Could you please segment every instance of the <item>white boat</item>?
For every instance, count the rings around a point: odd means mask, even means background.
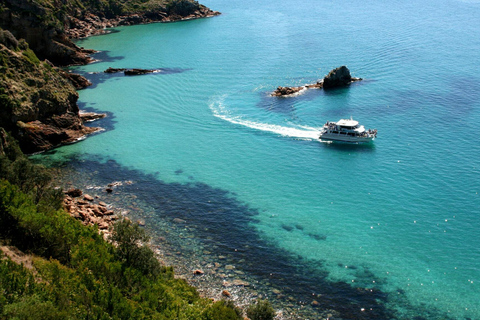
[[[351,119],[341,119],[336,122],[331,122],[327,121],[323,127],[319,137],[320,140],[326,140],[347,142],[354,143],[366,143],[370,142],[376,138],[377,133],[377,129],[370,129],[366,130],[363,125],[359,125],[358,121]]]

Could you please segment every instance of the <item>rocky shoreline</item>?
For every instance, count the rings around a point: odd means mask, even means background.
[[[89,226],[97,225],[100,232],[108,235],[114,222],[119,219],[118,215],[114,214],[114,210],[104,202],[99,200],[99,196],[93,197],[87,194],[85,194],[79,189],[71,189],[65,192],[64,205],[67,212],[74,218],[81,221],[85,225],[91,225]]]
[[[212,10],[199,4],[198,8],[192,8],[190,12],[186,11],[181,11],[184,15],[181,14],[174,10],[169,13],[168,11],[151,12],[140,14],[132,14],[108,19],[108,18],[89,13],[80,18],[70,17],[67,23],[67,27],[65,31],[66,35],[71,39],[79,39],[95,35],[105,34],[111,32],[107,29],[121,26],[125,26],[141,24],[145,24],[159,22],[172,22],[196,19],[201,18],[212,17],[220,14],[220,12]]]

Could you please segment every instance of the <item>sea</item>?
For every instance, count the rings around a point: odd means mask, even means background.
[[[45,162],[76,171],[69,184],[99,193],[109,202],[103,187],[110,183],[117,198],[131,197],[130,209],[123,214],[135,215],[135,207],[144,207],[139,219],[156,240],[183,238],[187,244],[176,253],[193,252],[196,259],[204,255],[236,272],[226,280],[247,279],[244,286],[273,301],[276,309],[297,308],[289,317],[320,319],[328,316],[338,319],[480,319],[480,0],[374,1],[370,0],[338,2],[322,0],[237,1],[203,0],[203,4],[222,13],[216,17],[170,23],[157,23],[113,28],[106,34],[77,41],[78,46],[97,50],[94,63],[71,68],[91,80],[94,85],[78,92],[80,110],[107,113],[107,117],[91,124],[105,130],[82,141],[35,156]],[[324,122],[352,118],[367,128],[378,129],[378,137],[370,144],[328,143],[317,138]],[[342,64],[348,67],[352,75],[364,79],[342,89],[309,89],[290,97],[274,97],[270,94],[279,86],[298,86],[314,83]],[[138,76],[102,73],[107,67],[157,69],[155,73]],[[308,316],[302,314],[302,308],[311,310]],[[213,266],[203,261],[204,270]]]

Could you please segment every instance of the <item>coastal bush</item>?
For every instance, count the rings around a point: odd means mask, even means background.
[[[143,274],[155,276],[159,275],[162,270],[161,266],[153,251],[147,246],[150,238],[140,226],[131,222],[130,220],[123,219],[114,224],[111,240],[117,245],[116,250],[116,255],[119,260],[124,262],[125,265],[133,267],[142,272]]]
[[[8,259],[5,259],[4,255],[0,250],[0,288],[2,293],[0,296],[0,315],[3,306],[15,302],[17,296],[34,293],[36,285],[33,275],[25,268],[21,265],[19,265]]]
[[[7,135],[3,150],[4,154],[0,156],[0,178],[7,180],[12,184],[19,187],[21,191],[29,195],[35,204],[40,206],[42,210],[58,210],[62,207],[63,195],[60,189],[52,188],[52,174],[48,169],[40,165],[34,164],[22,153],[18,144],[10,135]]]
[[[76,222],[62,210],[43,212],[39,212],[31,197],[21,191],[18,187],[13,185],[6,181],[0,181],[0,234],[14,245],[24,250],[28,250],[37,254],[58,259],[64,262],[68,261],[72,244],[76,236],[76,229],[72,224]]]
[[[232,301],[228,301],[222,300],[223,301],[218,301],[214,303],[214,304],[204,311],[203,316],[202,314],[204,320],[234,320],[243,319],[242,315],[242,311],[237,307],[236,307]]]
[[[270,320],[274,319],[275,315],[275,311],[268,300],[264,300],[258,299],[254,304],[250,305],[247,309],[247,316],[252,320]]]
[[[28,61],[37,66],[40,64],[40,61],[33,51],[30,49],[28,48],[22,52],[23,55]]]

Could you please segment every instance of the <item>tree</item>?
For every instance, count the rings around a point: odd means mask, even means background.
[[[247,309],[247,316],[252,320],[270,320],[274,319],[275,315],[275,312],[273,308],[268,300],[262,300],[258,299],[255,304],[250,305]]]
[[[155,256],[153,251],[149,248],[147,244],[150,238],[140,226],[126,219],[122,219],[115,224],[112,233],[112,240],[116,245],[116,256],[124,263],[128,266],[133,267],[146,275],[158,276],[162,270],[160,263]]]

